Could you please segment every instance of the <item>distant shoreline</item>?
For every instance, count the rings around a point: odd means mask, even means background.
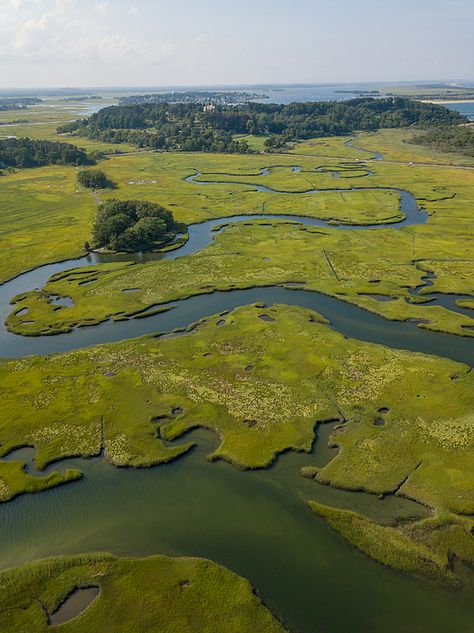
[[[419,100],[423,103],[441,104],[462,103],[474,103],[474,95],[472,98],[460,99],[425,99]]]

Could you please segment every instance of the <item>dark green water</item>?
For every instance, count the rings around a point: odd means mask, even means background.
[[[289,453],[283,456],[268,470],[241,473],[225,462],[208,463],[205,456],[215,447],[215,438],[208,432],[198,431],[188,435],[198,442],[198,448],[174,463],[150,469],[115,469],[100,458],[89,460],[69,460],[59,466],[77,466],[85,472],[84,480],[35,495],[25,495],[0,506],[1,565],[6,567],[45,556],[103,550],[122,555],[142,556],[157,553],[201,556],[217,561],[249,579],[257,587],[265,602],[294,632],[311,633],[370,633],[420,633],[473,632],[474,602],[471,594],[449,592],[404,576],[379,565],[348,545],[306,507],[305,500],[310,499],[359,510],[383,522],[393,517],[409,517],[425,511],[416,504],[396,497],[380,500],[373,496],[334,490],[303,478],[297,473],[302,465],[326,462],[332,455],[328,448],[324,449],[330,428],[324,428],[314,455]]]

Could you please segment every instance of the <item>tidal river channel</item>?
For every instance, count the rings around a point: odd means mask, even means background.
[[[270,609],[287,625],[291,633],[471,633],[474,629],[474,579],[468,573],[464,590],[453,592],[410,578],[377,564],[344,541],[307,508],[306,500],[313,499],[332,505],[355,509],[383,522],[425,516],[428,510],[413,502],[392,495],[382,499],[363,493],[335,490],[299,476],[302,465],[323,465],[335,455],[327,444],[331,424],[320,426],[311,453],[285,453],[270,469],[242,472],[224,462],[208,462],[206,458],[218,441],[209,431],[197,430],[178,441],[195,440],[196,446],[190,453],[170,464],[144,469],[116,469],[102,458],[66,460],[50,466],[47,471],[77,466],[85,475],[80,481],[34,495],[24,495],[8,503],[0,504],[0,566],[8,567],[46,556],[104,550],[125,556],[144,556],[157,553],[200,556],[215,560],[249,579]],[[335,329],[348,336],[400,348],[436,354],[474,365],[474,339],[428,332],[411,323],[393,323],[340,300],[297,288],[267,287],[202,295],[170,304],[170,310],[148,318],[106,323],[59,336],[24,338],[0,330],[0,356],[10,357],[57,352],[187,326],[200,318],[253,302],[294,304],[312,308],[324,315]],[[138,261],[161,257],[174,259],[200,250],[211,242],[219,224],[264,219],[294,221],[324,227],[326,222],[297,216],[232,216],[189,226],[189,242],[170,253],[133,257]],[[70,268],[110,261],[112,256],[91,255],[84,258],[38,268],[0,286],[0,314],[2,321],[10,309],[9,302],[13,295],[43,285],[51,274]],[[401,207],[406,219],[390,226],[395,229],[427,220],[410,193],[401,191]],[[32,449],[19,449],[5,459],[25,460],[27,470],[35,475]],[[380,227],[331,227],[347,230]]]

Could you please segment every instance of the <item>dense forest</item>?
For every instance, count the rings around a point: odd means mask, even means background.
[[[91,161],[85,152],[74,145],[67,143],[47,141],[45,140],[32,140],[28,138],[10,138],[6,139],[0,139],[0,169],[9,168],[17,168],[34,167],[53,164],[70,165],[84,165],[91,164]]]
[[[325,136],[347,134],[357,130],[371,130],[414,126],[427,127],[443,124],[455,124],[465,121],[460,114],[437,105],[417,102],[409,99],[399,98],[382,99],[359,98],[340,102],[322,102],[292,103],[288,105],[251,103],[232,106],[204,106],[192,103],[180,104],[142,104],[115,106],[104,108],[89,118],[67,124],[57,129],[59,133],[70,132],[107,142],[130,142],[142,147],[166,150],[248,152],[248,146],[245,141],[233,139],[235,134],[255,134],[268,136],[266,144],[269,149],[281,147],[291,140]]]
[[[426,146],[439,151],[460,153],[469,156],[474,157],[474,126],[445,126],[434,128],[422,134],[415,136],[410,142]]]
[[[124,201],[112,199],[100,205],[93,227],[94,247],[104,247],[116,251],[130,251],[149,250],[171,239],[176,233],[176,228],[172,213],[167,209],[156,203],[147,201],[129,200]]]

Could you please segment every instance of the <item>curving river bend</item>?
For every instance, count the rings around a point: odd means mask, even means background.
[[[334,490],[299,477],[299,467],[309,464],[323,465],[333,454],[327,447],[330,425],[320,428],[311,455],[291,453],[281,456],[273,467],[264,471],[240,472],[224,462],[208,463],[204,457],[213,450],[217,440],[208,432],[196,431],[188,435],[198,443],[196,449],[178,461],[152,469],[115,469],[100,458],[88,460],[68,459],[58,467],[76,466],[86,474],[82,481],[35,495],[25,495],[0,507],[1,566],[9,566],[44,556],[106,549],[125,556],[160,553],[206,556],[231,568],[249,579],[259,590],[265,602],[296,633],[344,633],[348,631],[442,633],[449,629],[461,633],[471,632],[474,615],[471,587],[455,594],[409,578],[378,565],[347,544],[305,506],[305,500],[310,499],[359,510],[379,520],[420,515],[425,511],[412,502],[393,496],[382,500],[369,495]],[[0,333],[0,356],[44,354],[188,325],[202,317],[256,301],[287,303],[313,308],[330,320],[332,326],[348,336],[412,350],[433,353],[474,364],[474,340],[420,330],[414,323],[393,323],[338,299],[299,289],[268,287],[197,296],[170,304],[170,311],[146,319],[112,322],[53,337],[25,338],[9,334],[3,327]],[[210,244],[218,226],[232,221],[249,222],[256,218],[297,221],[317,226],[329,226],[322,221],[295,216],[244,215],[212,220],[189,227],[189,241],[181,248],[169,253],[134,257],[140,261],[161,257],[171,259],[195,252]],[[12,295],[43,285],[51,274],[70,268],[112,260],[111,256],[94,255],[40,268],[0,286],[0,310],[4,319]],[[390,226],[394,228],[426,221],[427,217],[410,193],[401,191],[401,209],[407,218]],[[23,448],[7,458],[31,461],[31,451]],[[383,224],[372,227],[330,226],[346,230],[389,227]]]

